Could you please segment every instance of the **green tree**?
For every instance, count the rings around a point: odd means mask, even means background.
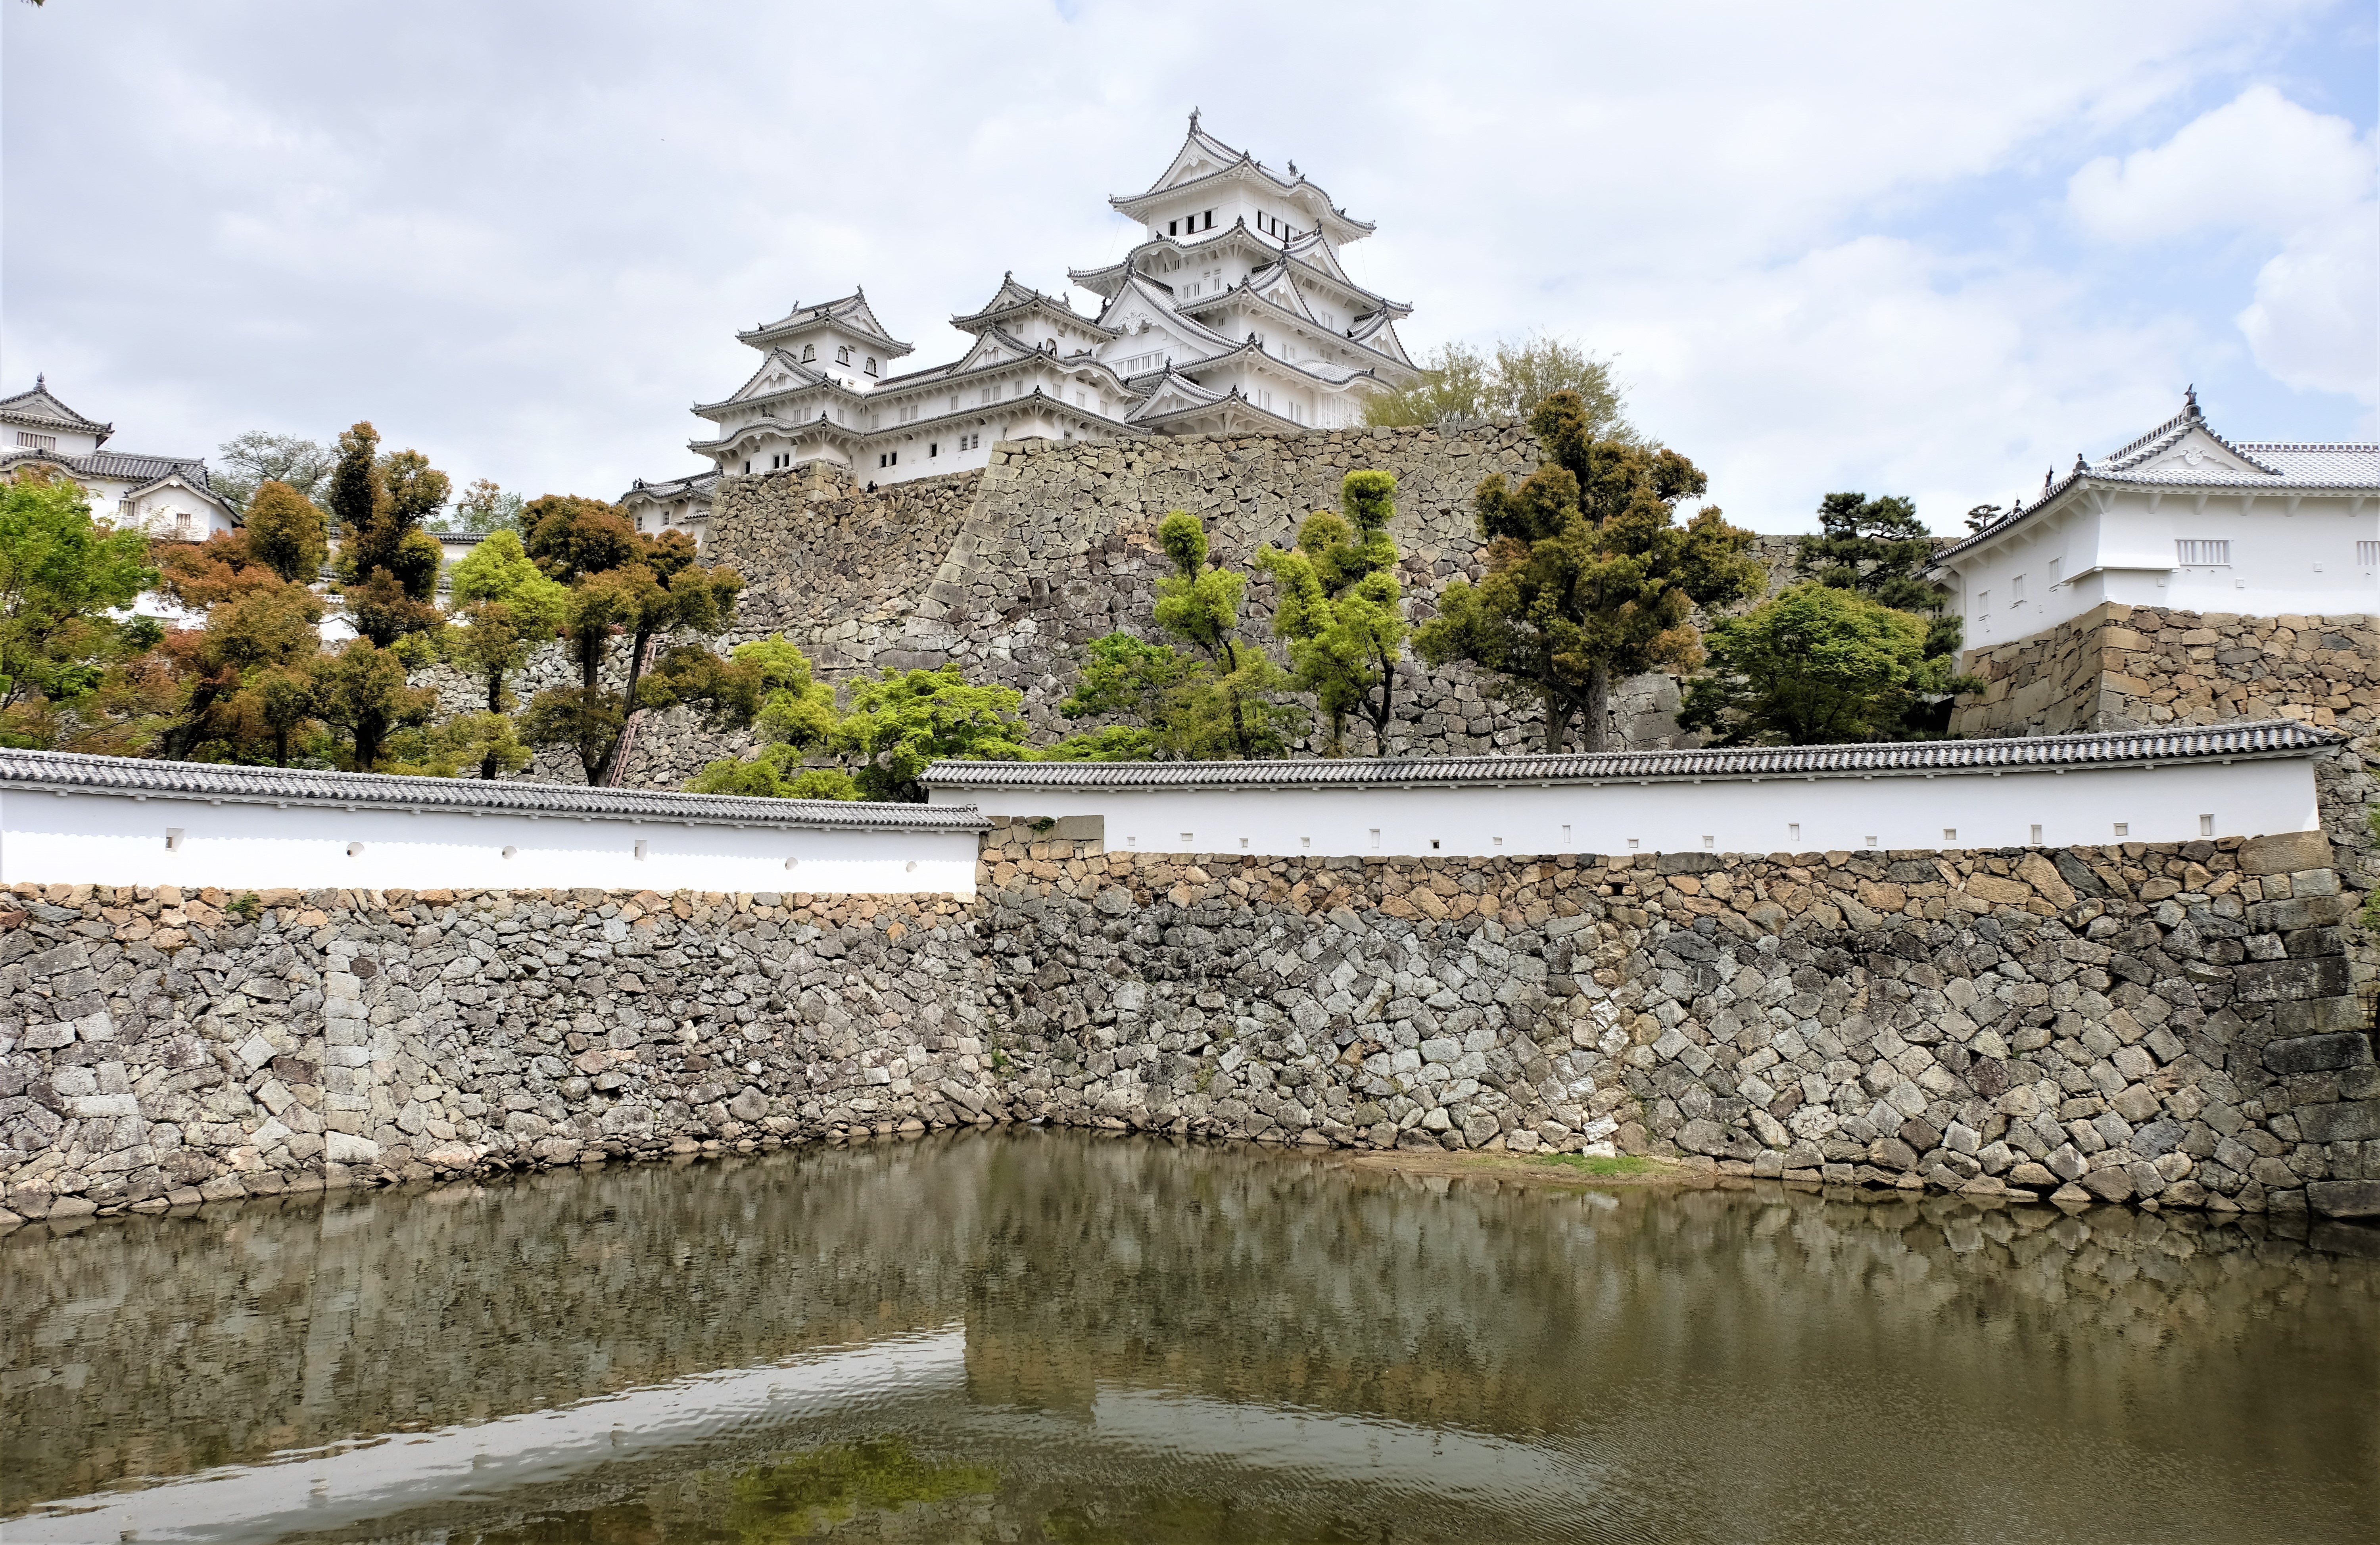
[[[1498,342],[1489,355],[1462,343],[1448,344],[1425,359],[1417,383],[1366,403],[1365,422],[1373,426],[1425,425],[1451,420],[1527,420],[1541,402],[1560,391],[1578,396],[1598,437],[1635,444],[1638,438],[1624,418],[1624,400],[1612,376],[1609,363],[1558,339],[1538,335],[1520,343]]]
[[[569,609],[570,590],[540,571],[527,555],[517,533],[499,529],[479,544],[452,570],[451,593],[461,625],[445,628],[440,639],[445,658],[483,684],[486,714],[508,714],[516,704],[505,683],[508,676],[525,667],[538,648],[553,639]],[[480,777],[492,781],[502,770],[502,756],[491,752],[481,762]]]
[[[1158,580],[1154,619],[1160,629],[1192,646],[1205,657],[1200,670],[1174,692],[1166,732],[1184,756],[1251,760],[1284,754],[1301,712],[1278,700],[1292,683],[1264,651],[1237,637],[1247,577],[1208,563],[1208,545],[1201,522],[1186,512],[1173,511],[1160,523],[1159,540],[1175,572]]]
[[[724,759],[710,762],[685,786],[688,792],[784,799],[857,800],[863,797],[860,788],[848,772],[840,768],[802,766],[800,753],[787,744],[766,745],[759,755],[750,760]]]
[[[359,633],[385,650],[406,634],[433,632],[443,621],[433,602],[443,549],[420,527],[445,501],[449,481],[416,450],[377,456],[378,437],[370,423],[361,421],[341,435],[339,458],[330,477],[330,513],[338,525],[341,542],[337,572],[347,590],[347,615]]]
[[[1923,695],[1945,693],[1952,687],[1950,661],[1927,654],[1925,619],[1843,589],[1805,581],[1745,614],[1716,623],[1707,639],[1708,671],[1689,683],[1678,719],[1682,727],[1709,736],[1721,745],[1840,743],[1891,737],[1910,706]]]
[[[455,501],[449,525],[457,530],[480,533],[520,530],[525,502],[520,494],[506,491],[491,480],[476,479]]]
[[[386,496],[377,464],[379,435],[370,421],[359,421],[339,436],[335,458],[328,474],[324,503],[335,533],[343,541],[350,541],[373,523]]]
[[[266,482],[280,482],[310,502],[322,496],[322,486],[334,459],[333,452],[302,436],[251,430],[219,446],[217,465],[209,471],[209,484],[235,511],[247,512],[257,491]]]
[[[638,561],[647,545],[625,513],[614,505],[577,495],[544,495],[525,505],[521,516],[527,553],[540,569],[558,581],[570,584],[586,575],[622,567]]]
[[[394,737],[385,771],[397,774],[450,778],[471,776],[492,780],[501,772],[515,772],[533,760],[532,748],[519,739],[513,719],[500,712],[466,712]]]
[[[322,600],[303,586],[285,583],[237,592],[212,605],[200,628],[179,632],[168,640],[168,655],[177,661],[186,687],[180,717],[161,741],[164,755],[182,760],[289,764],[298,740],[313,723],[314,668],[321,654]]]
[[[259,483],[249,499],[240,537],[252,561],[267,566],[285,582],[310,586],[318,576],[328,555],[324,514],[297,488],[273,479]]]
[[[399,730],[426,724],[435,713],[436,695],[431,688],[408,687],[405,665],[392,651],[376,646],[368,637],[351,639],[337,653],[321,655],[311,670],[314,713],[346,737],[345,763],[351,771],[378,772],[388,740]]]
[[[589,785],[602,785],[611,778],[631,709],[702,703],[729,724],[758,700],[757,671],[738,671],[702,649],[675,651],[653,681],[646,677],[654,641],[675,630],[712,636],[732,624],[743,580],[732,568],[698,566],[691,539],[675,530],[650,540],[638,534],[615,507],[570,496],[547,496],[529,507],[544,506],[524,549],[551,579],[568,582],[561,628],[581,676],[577,687],[551,687],[538,694],[522,722],[522,733],[532,743],[567,745],[577,754]],[[615,643],[625,643],[624,689],[614,692],[603,682]]]
[[[0,484],[0,743],[51,747],[74,734],[76,707],[99,689],[108,672],[143,651],[154,638],[154,625],[118,622],[107,614],[128,606],[159,577],[148,562],[149,542],[139,531],[105,529],[93,521],[81,489],[70,480],[30,468]]]
[[[1070,720],[1123,718],[1125,722],[1071,736],[1040,752],[1044,760],[1148,760],[1159,748],[1178,749],[1170,733],[1178,692],[1204,671],[1202,666],[1182,656],[1172,646],[1153,644],[1121,630],[1090,641],[1073,692],[1060,706],[1060,713]]]
[[[1353,471],[1342,480],[1342,503],[1346,517],[1317,511],[1301,527],[1294,550],[1264,547],[1256,563],[1274,577],[1277,597],[1273,631],[1288,644],[1296,685],[1314,695],[1330,725],[1326,755],[1343,757],[1346,718],[1353,712],[1371,724],[1378,754],[1387,756],[1394,718],[1395,665],[1409,630],[1394,570],[1399,554],[1385,527],[1393,515],[1396,481],[1389,472]]]
[[[802,766],[806,758],[829,748],[838,719],[832,686],[815,679],[811,663],[799,649],[778,635],[735,646],[727,663],[730,670],[745,674],[749,690],[758,694],[757,727],[763,744],[759,754],[751,760],[724,759],[709,763],[686,786],[695,792],[782,798],[857,799],[861,793],[848,773],[839,769]]]
[[[1942,615],[1947,592],[1923,577],[1936,549],[1935,540],[1918,516],[1913,502],[1903,495],[1870,499],[1856,492],[1827,493],[1818,505],[1822,534],[1802,536],[1797,542],[1796,569],[1803,577],[1834,588],[1852,590],[1891,608],[1931,617],[1928,655],[1955,654],[1961,632],[1957,617]]]
[[[855,780],[864,797],[922,803],[926,793],[919,779],[928,764],[938,760],[1028,760],[1025,740],[1029,729],[1019,714],[1023,694],[1011,687],[968,684],[956,663],[932,671],[886,669],[880,680],[853,685],[849,709],[832,732],[832,747],[859,764]]]
[[[1484,537],[1487,573],[1476,587],[1458,578],[1441,594],[1439,614],[1415,633],[1415,648],[1434,666],[1466,661],[1502,676],[1500,690],[1536,698],[1545,710],[1545,750],[1562,750],[1571,721],[1580,720],[1586,750],[1605,749],[1610,683],[1657,668],[1683,673],[1701,662],[1694,609],[1716,610],[1757,592],[1767,577],[1748,550],[1754,539],[1707,505],[1682,529],[1674,519],[1677,505],[1707,487],[1702,472],[1676,451],[1597,435],[1592,407],[1571,393],[1556,393],[1530,419],[1547,460],[1515,489],[1499,473],[1481,482],[1473,499]]]

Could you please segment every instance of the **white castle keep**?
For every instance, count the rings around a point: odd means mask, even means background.
[[[664,482],[639,481],[621,499],[645,531],[683,525],[702,533],[716,479],[822,462],[879,484],[984,466],[995,442],[1337,428],[1361,421],[1366,402],[1418,378],[1394,327],[1412,309],[1357,286],[1342,264],[1338,249],[1373,233],[1290,164],[1285,176],[1203,131],[1194,111],[1183,146],[1148,191],[1109,201],[1148,233],[1120,262],[1067,275],[1103,302],[1096,316],[1005,277],[987,305],[951,322],[972,341],[955,362],[895,373],[894,363],[914,351],[888,333],[861,292],[807,306],[736,336],[763,359],[731,396],[693,408],[714,431],[688,444],[713,469]]]

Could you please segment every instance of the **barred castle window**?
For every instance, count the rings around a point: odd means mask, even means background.
[[[2356,544],[2356,562],[2361,566],[2368,568],[2380,566],[2380,541],[2360,541]]]
[[[45,451],[55,451],[56,441],[54,435],[20,431],[16,433],[16,442],[18,447]]]
[[[2230,542],[2227,540],[2178,540],[2176,543],[2178,561],[2184,566],[2228,566],[2230,563]]]

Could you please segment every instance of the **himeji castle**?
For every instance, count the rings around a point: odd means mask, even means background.
[[[688,443],[714,469],[660,482],[640,481],[621,499],[645,529],[705,526],[716,479],[823,462],[877,484],[980,467],[1000,440],[1126,438],[1139,435],[1298,431],[1359,423],[1367,398],[1409,385],[1418,375],[1395,330],[1412,308],[1365,289],[1349,276],[1339,251],[1376,228],[1349,215],[1292,164],[1280,172],[1203,130],[1194,111],[1183,145],[1147,191],[1109,200],[1146,233],[1120,262],[1068,273],[1068,279],[1101,301],[1095,316],[1006,275],[985,306],[951,322],[970,342],[956,361],[916,371],[895,368],[914,348],[891,335],[862,291],[805,306],[736,335],[762,359],[733,395],[692,409],[713,429]]]

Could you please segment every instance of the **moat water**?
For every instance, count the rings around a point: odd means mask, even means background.
[[[2372,1540],[2380,1530],[2380,1244],[2369,1231],[1786,1190],[1684,1190],[1494,1175],[1422,1175],[1275,1150],[1022,1131],[232,1206],[0,1239],[0,1538],[8,1541],[368,1540],[608,1545],[798,1540],[1037,1541]]]

